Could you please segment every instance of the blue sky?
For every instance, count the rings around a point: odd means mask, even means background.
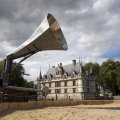
[[[79,57],[83,59],[84,62],[98,62],[100,63],[108,59],[115,59],[119,60],[120,56],[120,16],[120,0],[1,0],[0,3],[0,49],[0,59],[4,59],[8,53],[12,52],[20,45],[29,38],[39,25],[42,21],[48,12],[54,15],[57,20],[58,20],[60,24],[68,44],[68,51],[46,51],[40,52],[34,55],[24,62],[23,62],[26,72],[32,76],[26,78],[31,80],[35,80],[39,75],[40,66],[41,66],[43,75],[50,66],[57,66],[59,63],[68,64],[74,59],[78,60]]]

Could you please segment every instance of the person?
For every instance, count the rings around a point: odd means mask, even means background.
[[[54,98],[52,98],[52,101],[54,101]]]

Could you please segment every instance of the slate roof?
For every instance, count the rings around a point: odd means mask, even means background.
[[[73,73],[74,70],[77,74],[80,73],[80,69],[82,69],[82,65],[78,62],[79,63],[73,64],[63,65],[62,68],[65,74],[66,72],[69,76],[70,75]],[[52,75],[54,77],[56,74],[56,68],[58,67],[52,67],[51,69],[50,67],[46,74],[48,77],[48,75]]]

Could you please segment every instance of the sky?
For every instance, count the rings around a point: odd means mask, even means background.
[[[47,14],[47,13],[51,13],[58,21],[60,25],[65,37],[68,44],[68,51],[43,51],[36,54],[32,56],[25,61],[23,63],[26,73],[30,74],[30,76],[25,76],[26,79],[35,81],[39,75],[40,67],[42,74],[45,74],[49,68],[49,67],[56,66],[60,63],[63,63],[63,65],[71,63],[73,59],[79,60],[79,56],[83,62],[96,62],[100,63],[108,59],[120,60],[120,20],[120,0],[0,0],[0,60],[5,59],[6,55],[12,52],[30,37],[42,21]]]

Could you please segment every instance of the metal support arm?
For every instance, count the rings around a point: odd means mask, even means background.
[[[5,67],[4,65],[5,69],[4,67],[3,78],[3,89],[4,91],[7,85],[8,87],[9,76],[12,66],[12,61],[14,60],[10,59],[6,58],[8,59],[5,59]],[[31,56],[37,52],[33,52],[35,53],[32,53],[26,56],[21,60],[20,60],[17,64],[12,70],[16,68],[19,64]]]

